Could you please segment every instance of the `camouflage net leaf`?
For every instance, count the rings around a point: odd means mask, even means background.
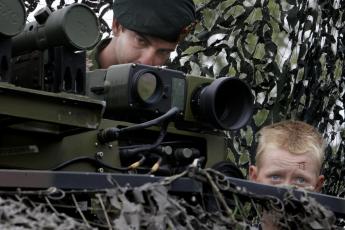
[[[45,191],[19,191],[15,192],[3,191],[0,201],[1,225],[2,229],[12,229],[17,227],[21,229],[127,229],[135,230],[140,229],[184,229],[188,230],[197,229],[203,230],[214,229],[259,229],[260,223],[268,220],[280,229],[338,229],[340,221],[336,219],[333,213],[319,204],[306,193],[299,199],[293,196],[292,190],[287,192],[283,200],[279,200],[275,197],[258,195],[250,193],[244,189],[236,186],[222,174],[212,169],[204,169],[190,168],[189,170],[156,183],[148,183],[138,187],[119,187],[114,180],[114,188],[94,191],[63,191],[56,189],[49,189]],[[206,189],[202,194],[169,194],[170,185],[176,180],[186,176],[192,178],[202,183]],[[86,199],[91,201],[86,208],[81,206],[82,201]]]
[[[89,229],[84,223],[81,223],[63,213],[53,213],[42,204],[34,205],[30,200],[26,200],[19,196],[14,197],[0,197],[0,229],[59,229],[63,230],[68,229]]]

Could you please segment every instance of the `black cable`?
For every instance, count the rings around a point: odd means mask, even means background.
[[[180,111],[177,107],[173,107],[167,112],[161,116],[152,120],[142,123],[121,129],[121,133],[124,132],[128,132],[143,129],[156,125],[169,120],[174,116]]]
[[[120,129],[116,127],[108,128],[100,131],[97,136],[100,143],[106,143],[112,141],[117,140],[120,134],[133,131],[144,129],[161,123],[169,120],[173,117],[180,111],[177,107],[173,107],[167,112],[161,116],[149,121]]]
[[[180,145],[193,144],[197,143],[195,141],[185,140],[177,140],[175,141],[167,141],[161,142],[161,145]],[[136,145],[121,146],[117,148],[121,149],[119,150],[125,149],[129,149],[136,148],[142,146],[142,144],[138,144]]]
[[[137,147],[138,148],[124,149],[120,150],[120,153],[126,155],[126,157],[131,157],[135,154],[140,152],[144,152],[150,150],[152,150],[158,147],[162,142],[167,133],[167,129],[169,122],[164,122],[162,125],[159,136],[158,137],[154,144],[148,144]]]
[[[85,161],[95,165],[99,166],[116,171],[122,172],[126,172],[130,169],[126,168],[119,168],[111,166],[103,162],[91,157],[81,156],[83,157],[77,157],[70,160],[66,161],[51,169],[49,170],[55,171],[60,170],[63,168],[67,167],[67,166],[78,162],[82,162]]]

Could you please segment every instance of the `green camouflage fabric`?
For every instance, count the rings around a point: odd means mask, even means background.
[[[86,66],[87,70],[91,71],[96,69],[100,69],[100,65],[98,60],[98,56],[101,50],[103,50],[110,42],[112,38],[107,38],[100,41],[95,48],[87,52]]]

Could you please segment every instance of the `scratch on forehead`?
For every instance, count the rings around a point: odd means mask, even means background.
[[[299,169],[305,170],[306,166],[306,162],[298,162],[297,164]]]
[[[275,160],[273,161],[277,163],[276,164],[281,166],[284,167],[297,167],[297,168],[302,170],[306,170],[306,162],[304,161],[297,162],[293,161],[283,160]]]

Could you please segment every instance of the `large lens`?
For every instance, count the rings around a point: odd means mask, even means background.
[[[244,82],[237,78],[224,77],[217,79],[208,85],[199,90],[199,92],[194,95],[193,101],[197,102],[197,105],[193,105],[193,114],[200,119],[205,122],[212,124],[215,128],[227,130],[231,130],[238,129],[245,125],[251,117],[253,108],[253,97],[249,88]]]
[[[152,72],[148,71],[140,71],[135,74],[134,78],[133,91],[134,95],[144,104],[152,104],[157,103],[161,96],[162,86],[161,87],[161,82],[158,76]]]
[[[62,28],[64,32],[69,44],[78,49],[87,49],[91,48],[97,44],[100,38],[99,23],[98,19],[94,13],[90,8],[83,4],[72,4],[69,9],[59,15],[60,18],[57,17],[51,18],[55,20],[47,21],[47,26],[52,26],[49,28],[57,27],[63,25],[64,27]],[[52,35],[55,33],[51,31]],[[48,34],[48,27],[47,32]]]
[[[137,91],[138,95],[142,101],[147,102],[149,102],[152,97],[153,97],[156,90],[157,84],[157,80],[155,76],[151,73],[144,73],[138,78],[136,83]]]
[[[6,37],[13,36],[19,33],[24,29],[26,16],[25,9],[23,2],[20,0],[0,0],[0,37],[4,36]]]
[[[55,11],[51,13],[43,24],[34,21],[27,24],[26,25],[23,32],[13,37],[12,41],[13,45],[12,50],[13,56],[18,56],[32,51],[37,49],[42,50],[50,47],[63,46],[73,50],[85,50],[91,48],[97,44],[101,36],[99,29],[99,20],[92,10],[87,5],[75,3]],[[40,18],[38,13],[37,17]],[[41,12],[45,12],[43,9]]]

